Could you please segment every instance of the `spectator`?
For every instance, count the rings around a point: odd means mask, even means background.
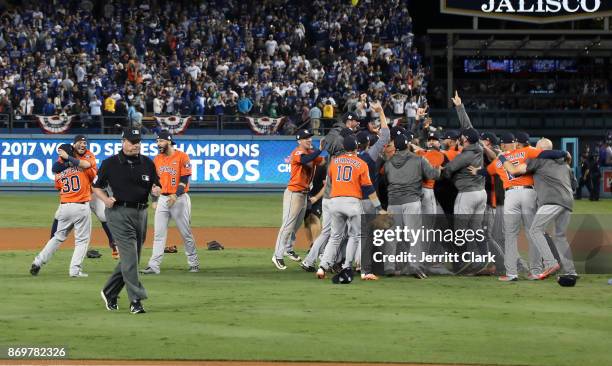
[[[43,108],[43,114],[46,116],[51,116],[55,114],[55,104],[53,103],[51,98],[47,98],[47,102],[45,104]]]
[[[110,95],[108,95],[104,101],[104,114],[111,116],[114,116],[116,112],[116,100]]]
[[[322,115],[322,111],[316,104],[310,109],[309,113],[311,128],[314,131],[315,135],[320,135],[320,123]]]
[[[19,112],[20,114],[25,116],[32,115],[34,110],[34,103],[32,99],[30,97],[30,93],[26,91],[25,97],[20,101],[19,106]]]
[[[413,130],[415,124],[417,109],[418,109],[418,105],[416,101],[416,97],[412,96],[405,106],[405,110],[407,119],[407,127],[409,131]]]
[[[154,99],[153,100],[153,109],[154,115],[158,116],[162,114],[164,106],[164,102],[162,98],[157,95],[156,95]]]
[[[89,104],[90,112],[93,121],[99,121],[101,126],[103,125],[102,114],[102,102],[98,99],[96,95],[95,94]]]
[[[253,103],[250,98],[245,95],[242,93],[240,98],[238,102],[238,109],[239,113],[244,114],[248,114],[251,110],[253,107]]]

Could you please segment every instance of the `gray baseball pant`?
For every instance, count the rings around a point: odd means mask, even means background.
[[[303,192],[293,192],[286,188],[283,198],[283,220],[277,238],[274,256],[278,259],[282,259],[286,251],[292,251],[296,233],[302,224],[307,206],[307,193]]]
[[[541,256],[534,245],[533,240],[530,234],[529,230],[532,224],[536,210],[536,203],[537,195],[534,189],[511,189],[506,191],[505,195],[503,220],[504,224],[504,240],[505,244],[504,259],[504,265],[508,276],[518,276],[518,264],[521,258],[519,253],[517,244],[520,231],[521,223],[525,228],[525,234],[529,244],[529,251],[530,265],[529,271],[533,274],[538,274],[542,272]]]
[[[147,219],[147,209],[138,210],[134,208],[120,207],[114,207],[105,211],[109,227],[114,238],[120,254],[120,260],[104,287],[103,291],[110,298],[116,298],[125,285],[129,301],[143,300],[147,298],[147,294],[145,289],[139,279],[138,266],[142,246],[146,239]]]
[[[421,201],[410,202],[400,205],[389,205],[387,210],[393,217],[395,226],[406,227],[409,229],[420,229],[422,224],[421,211]],[[409,246],[406,250],[408,253],[416,255],[417,260],[420,260],[423,252],[423,243],[417,238],[412,238],[411,242],[405,244]],[[396,263],[388,261],[385,261],[384,266],[384,272],[387,274],[393,274],[397,269],[398,271],[397,265],[409,270],[409,268],[406,268],[406,263]],[[398,243],[396,240],[383,244],[383,255],[396,255]],[[419,263],[408,264],[408,267],[419,267]]]
[[[52,256],[74,228],[75,232],[75,247],[69,269],[69,275],[76,276],[81,270],[83,261],[86,255],[91,236],[91,217],[89,203],[66,203],[60,204],[54,216],[58,221],[57,229],[53,237],[49,239],[43,249],[35,258],[33,263],[41,267],[51,260]]]
[[[356,247],[360,243],[362,238],[361,227],[361,216],[363,212],[360,200],[353,197],[335,197],[330,199],[329,203],[331,218],[331,233],[329,241],[325,249],[321,263],[321,267],[328,271],[333,265],[347,225],[348,223],[348,241],[345,261],[342,268],[348,268],[354,260]]]
[[[191,215],[191,203],[189,195],[185,193],[177,198],[176,202],[170,207],[168,207],[169,196],[161,195],[159,199],[155,213],[153,250],[148,266],[159,273],[164,254],[164,248],[167,241],[168,227],[170,219],[174,220],[184,242],[184,248],[187,262],[190,267],[195,266],[199,266],[199,259],[197,254],[196,243],[194,239],[190,225]]]
[[[542,255],[545,269],[557,263],[544,235],[546,229],[550,223],[554,222],[554,228],[552,240],[558,252],[563,270],[566,274],[576,274],[576,272],[570,247],[566,237],[566,232],[570,219],[571,211],[562,206],[556,205],[545,205],[538,208],[530,229],[530,233],[538,250]]]
[[[329,205],[329,199],[323,198],[322,205],[322,227],[321,231],[319,235],[315,240],[308,254],[303,262],[308,266],[315,266],[318,256],[323,252],[328,241],[331,233],[331,215]]]

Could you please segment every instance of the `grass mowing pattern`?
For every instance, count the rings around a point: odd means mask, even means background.
[[[292,261],[287,271],[279,272],[272,265],[269,250],[228,250],[220,252],[201,251],[202,273],[187,274],[185,257],[181,253],[166,255],[161,275],[143,277],[150,298],[144,304],[149,313],[137,316],[129,314],[125,292],[119,300],[120,311],[112,313],[105,310],[98,293],[115,263],[106,252],[100,260],[86,260],[84,270],[90,278],[72,279],[67,276],[71,250],[60,250],[36,278],[27,273],[35,253],[22,251],[0,252],[0,291],[4,295],[0,305],[0,345],[68,345],[71,358],[114,359],[200,359],[400,362],[514,364],[529,365],[611,365],[612,361],[609,345],[611,333],[612,291],[604,276],[584,276],[576,288],[561,288],[554,281],[499,283],[492,277],[437,277],[421,281],[407,277],[355,283],[347,286],[314,279],[314,274],[304,272]],[[143,262],[151,255],[147,249]]]

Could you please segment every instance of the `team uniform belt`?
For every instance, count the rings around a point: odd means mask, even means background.
[[[85,204],[89,201],[84,201],[86,202],[62,202],[59,204]]]
[[[161,193],[161,195],[165,196],[169,196],[174,194],[176,193]]]
[[[532,186],[511,186],[513,187],[506,188],[505,191],[507,191],[519,189],[534,189],[534,187]]]
[[[139,209],[140,210],[145,209],[148,207],[148,203],[131,202],[125,201],[117,201],[114,203],[114,207],[123,207]]]

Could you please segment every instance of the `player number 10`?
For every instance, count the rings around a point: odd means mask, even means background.
[[[338,165],[337,168],[337,176],[336,181],[342,181],[347,182],[351,181],[352,175],[352,166],[348,165]]]

